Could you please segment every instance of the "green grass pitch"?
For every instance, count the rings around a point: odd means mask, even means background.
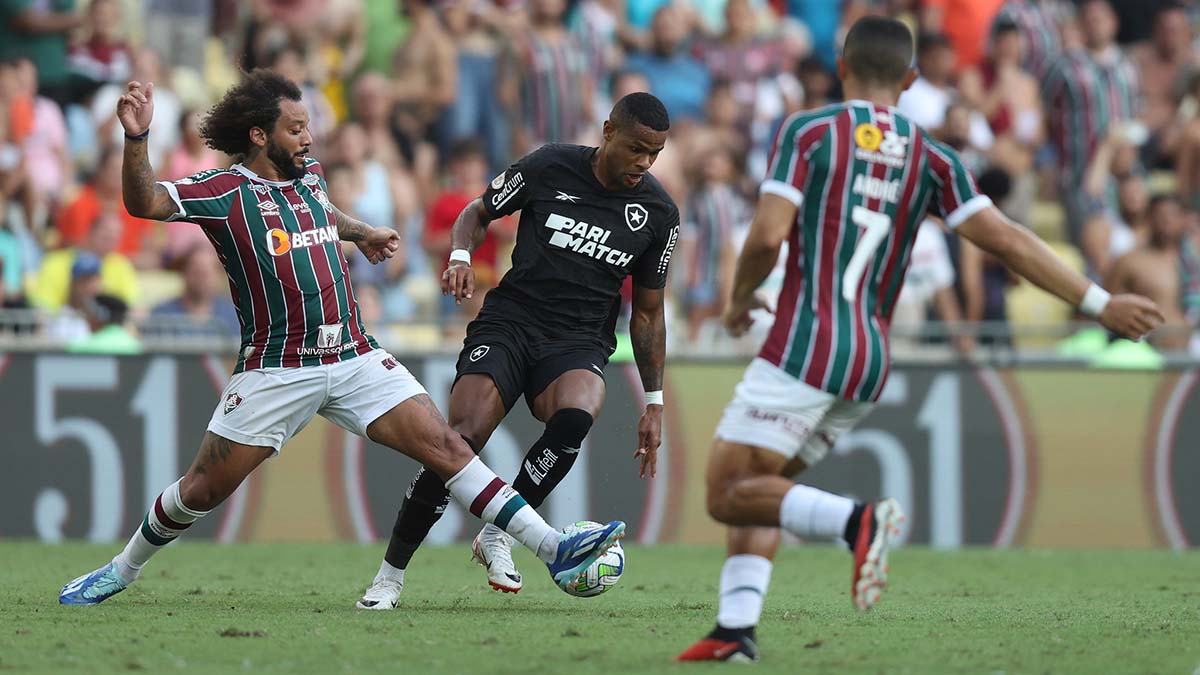
[[[722,551],[715,547],[627,547],[628,567],[619,587],[602,597],[576,600],[558,591],[533,557],[520,550],[516,557],[526,576],[526,587],[517,597],[491,591],[465,545],[420,551],[410,571],[400,609],[389,612],[361,612],[352,605],[376,569],[383,546],[278,544],[221,545],[184,541],[159,554],[134,587],[96,608],[57,605],[57,591],[67,581],[109,559],[118,547],[75,544],[57,546],[0,541],[5,580],[0,587],[0,672],[499,673],[689,673],[737,666],[672,663],[671,658],[711,628]],[[777,561],[759,637],[763,658],[756,672],[899,673],[1194,673],[1200,666],[1200,554],[1157,551],[1060,552],[971,550],[952,553],[905,549],[892,556],[891,588],[873,613],[859,616],[849,605],[849,554],[830,546],[784,549]]]

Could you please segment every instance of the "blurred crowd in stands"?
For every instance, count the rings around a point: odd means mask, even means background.
[[[836,50],[846,26],[865,13],[887,13],[909,23],[918,39],[919,79],[898,103],[901,111],[962,153],[986,193],[1014,220],[1033,229],[1074,265],[1113,290],[1146,293],[1166,308],[1172,326],[1150,341],[1157,351],[1186,352],[1200,313],[1200,55],[1195,4],[1166,0],[227,0],[3,0],[0,4],[0,281],[4,307],[32,309],[37,321],[21,327],[57,344],[81,345],[134,322],[143,336],[237,335],[237,319],[219,263],[199,226],[133,219],[120,197],[121,131],[114,105],[127,80],[154,81],[156,110],[148,148],[160,179],[175,179],[234,160],[207,148],[197,132],[204,112],[244,70],[267,66],[302,84],[317,156],[326,168],[331,200],[370,224],[392,226],[405,236],[401,256],[374,267],[349,248],[354,281],[368,324],[395,349],[451,344],[476,307],[448,304],[438,292],[454,217],[508,163],[545,142],[595,143],[613,100],[633,91],[650,91],[663,100],[673,120],[669,143],[652,170],[680,204],[683,225],[669,289],[673,344],[710,345],[721,341],[719,318],[775,132],[786,115],[839,101]],[[1065,324],[1072,310],[1015,281],[991,259],[930,220],[922,226],[895,326],[899,334],[937,321],[1039,327]],[[505,271],[517,225],[513,217],[493,224],[474,260],[479,281],[492,286]],[[980,340],[1006,341],[1003,331],[974,336],[967,329],[950,343],[965,353]],[[1101,349],[1107,337],[1077,336],[1064,349]],[[782,268],[766,284],[780,284]]]

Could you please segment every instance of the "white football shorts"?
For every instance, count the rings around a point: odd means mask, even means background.
[[[408,370],[386,351],[376,349],[366,354],[338,363],[286,368],[265,368],[241,372],[231,378],[215,410],[208,426],[209,431],[241,444],[271,447],[276,451],[303,428],[317,413],[346,430],[365,437],[367,426],[395,406],[412,397],[426,393],[425,389]]]
[[[720,421],[715,434],[718,439],[772,450],[790,459],[798,457],[810,468],[826,456],[839,437],[854,427],[873,408],[871,403],[846,400],[828,392],[816,389],[763,359],[755,358],[748,367]]]

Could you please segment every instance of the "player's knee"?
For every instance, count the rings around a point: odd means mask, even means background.
[[[593,416],[586,411],[578,408],[564,408],[555,412],[548,421],[546,427],[547,433],[559,439],[568,447],[579,448],[594,422]]]
[[[724,483],[718,486],[710,486],[707,491],[706,498],[706,505],[708,513],[715,521],[722,523],[728,523],[730,514],[730,492],[728,484]]]
[[[197,511],[209,511],[215,508],[223,502],[227,495],[207,475],[190,472],[181,479],[179,487],[180,500],[187,508]]]
[[[476,457],[475,453],[459,433],[447,427],[436,441],[430,451],[430,457],[425,464],[445,481]]]

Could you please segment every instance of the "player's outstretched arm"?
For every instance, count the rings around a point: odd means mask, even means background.
[[[128,83],[126,93],[117,100],[117,116],[124,129],[126,137],[124,147],[122,170],[122,195],[125,206],[130,215],[153,220],[167,220],[178,212],[177,206],[166,189],[155,182],[154,172],[148,157],[147,140],[153,113],[153,83],[142,84],[135,81]]]
[[[474,289],[474,276],[470,256],[482,243],[492,218],[485,208],[482,198],[475,198],[459,214],[451,230],[451,242],[452,250],[448,266],[443,275],[442,286],[443,295],[453,295],[458,304],[472,297]]]
[[[963,221],[956,229],[959,234],[997,257],[1010,269],[1038,286],[1097,319],[1103,326],[1124,337],[1136,340],[1162,325],[1164,318],[1156,304],[1141,295],[1125,294],[1109,297],[1108,293],[1065,264],[1050,248],[1030,231],[1010,221],[994,207],[987,207]]]
[[[662,395],[666,346],[666,332],[664,303],[665,289],[652,289],[641,287],[635,283],[633,289],[633,304],[629,330],[636,364],[647,396],[646,407],[638,425],[638,447],[634,457],[641,458],[640,477],[655,476],[657,451],[661,443],[663,402]]]
[[[759,199],[747,238],[738,260],[732,286],[731,298],[723,319],[726,329],[735,337],[743,335],[754,324],[749,312],[755,309],[766,308],[765,303],[757,296],[756,291],[770,273],[778,258],[783,243],[788,236],[797,214],[798,206],[790,200],[773,193],[762,193]]]
[[[393,257],[399,249],[400,241],[400,236],[394,229],[386,227],[373,227],[346,214],[336,207],[332,206],[334,220],[338,230],[339,239],[354,242],[370,263],[377,264]]]

